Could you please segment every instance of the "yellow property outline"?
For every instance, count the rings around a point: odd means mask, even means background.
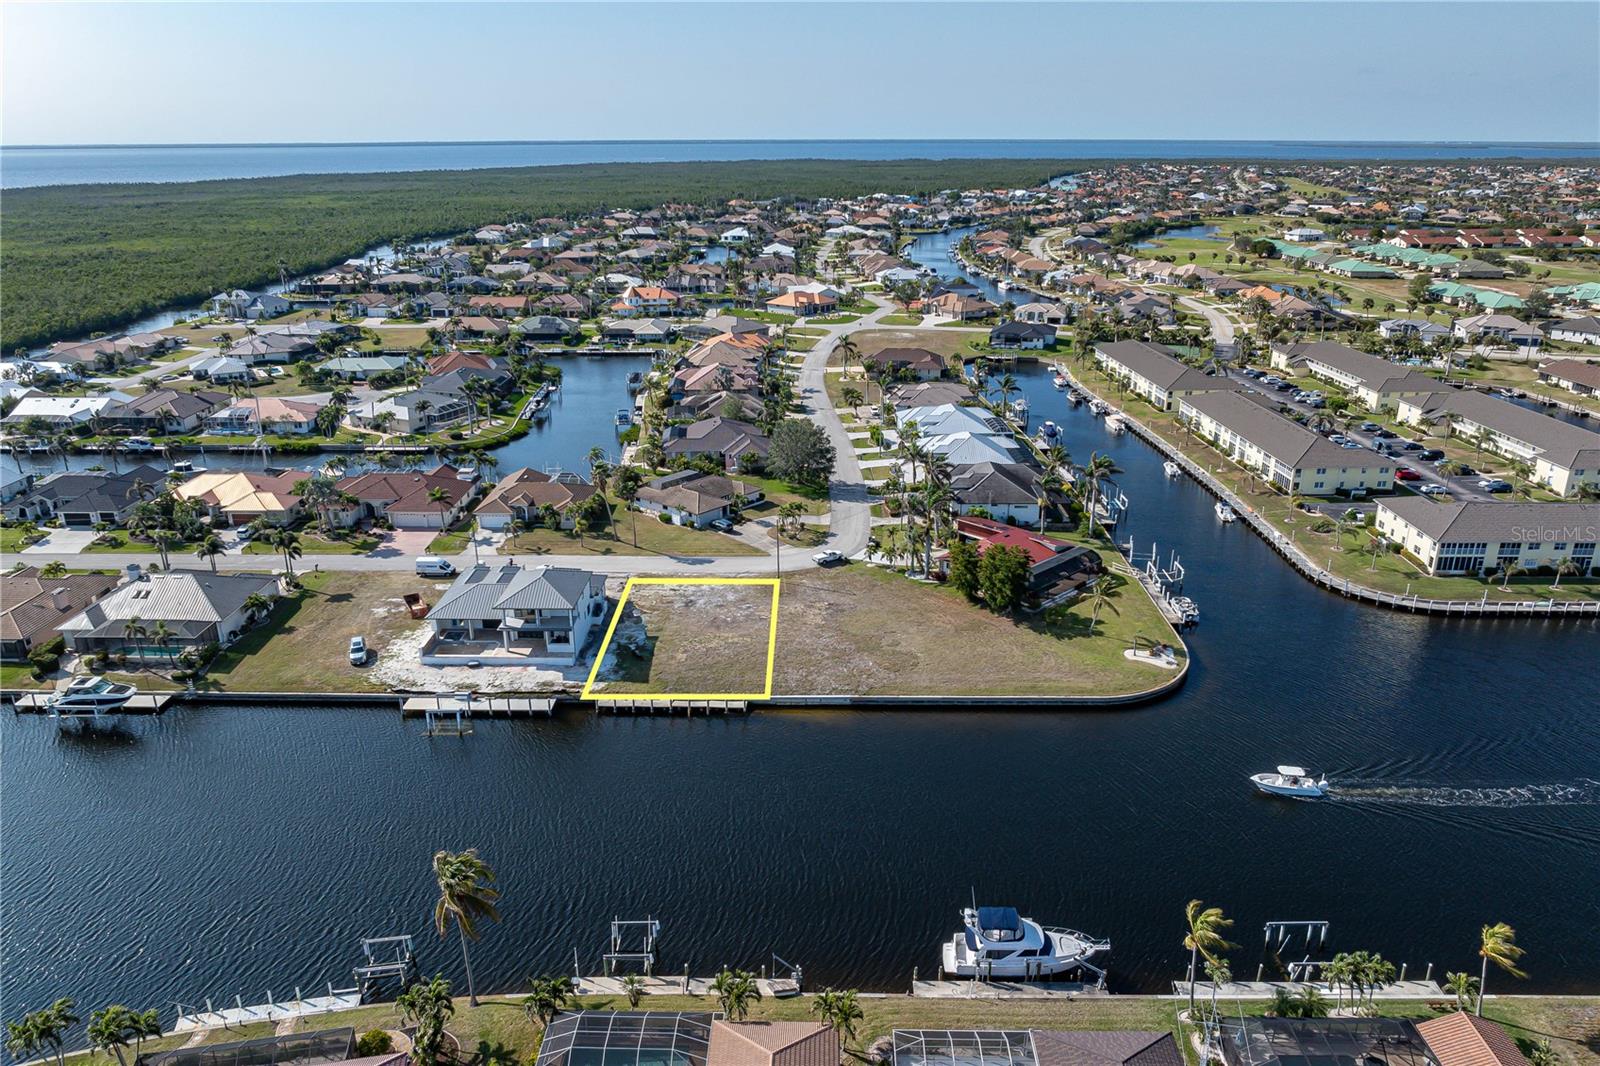
[[[772,696],[780,588],[780,578],[649,577],[630,577],[625,586],[579,698],[592,701],[619,700],[639,701],[700,700],[734,700],[767,699]],[[749,693],[639,693],[595,694],[592,690],[599,670],[632,591],[635,585],[694,585],[771,586],[772,592],[764,691]]]

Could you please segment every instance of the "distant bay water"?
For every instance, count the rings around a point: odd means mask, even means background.
[[[86,183],[173,182],[326,173],[359,173],[591,163],[668,162],[802,158],[857,159],[945,158],[1174,159],[1430,159],[1459,158],[1600,159],[1600,143],[1143,140],[928,140],[751,140],[412,142],[309,144],[14,146],[0,148],[0,188]]]

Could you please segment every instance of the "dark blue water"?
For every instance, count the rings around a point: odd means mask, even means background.
[[[1528,982],[1499,978],[1501,991],[1594,991],[1600,973],[1600,705],[1595,685],[1596,623],[1443,621],[1355,606],[1304,583],[1244,528],[1219,526],[1201,488],[1163,475],[1159,455],[1067,406],[1040,365],[1017,371],[1037,418],[1056,420],[1075,459],[1111,454],[1133,505],[1124,532],[1180,554],[1204,620],[1190,636],[1193,676],[1177,697],[1136,711],[1058,713],[763,713],[741,720],[624,720],[577,715],[547,723],[480,723],[471,738],[427,741],[395,712],[297,708],[182,710],[101,738],[76,737],[36,718],[1,718],[0,997],[22,1008],[68,993],[84,1003],[168,1004],[346,980],[361,935],[417,933],[423,967],[460,977],[459,953],[429,932],[432,851],[477,845],[501,875],[505,919],[474,950],[482,983],[510,991],[529,973],[595,966],[610,917],[654,915],[664,921],[663,970],[763,964],[771,951],[805,966],[808,983],[901,990],[915,967],[928,974],[970,893],[1111,938],[1111,988],[1161,992],[1183,970],[1181,907],[1191,896],[1221,903],[1236,920],[1235,972],[1254,974],[1265,920],[1318,918],[1334,923],[1329,951],[1367,949],[1420,970],[1471,967],[1480,924],[1508,920],[1527,949]],[[1287,760],[1325,769],[1342,790],[1324,803],[1297,805],[1254,796],[1245,776]]]
[[[1169,239],[1202,239],[1206,240],[1217,239],[1218,226],[1211,224],[1198,224],[1164,231],[1154,239],[1135,243],[1132,247],[1140,249],[1147,249],[1159,247],[1162,240]]]
[[[1023,290],[1001,291],[994,281],[969,269],[958,260],[954,254],[962,240],[980,228],[976,226],[966,226],[939,232],[919,235],[904,251],[904,257],[917,264],[931,269],[942,278],[948,280],[960,277],[973,284],[989,301],[1000,304],[1009,300],[1020,303],[1032,298]]]
[[[10,146],[0,149],[0,187],[113,182],[165,182],[314,173],[349,173],[590,163],[809,158],[853,159],[946,158],[1053,158],[1065,160],[1155,158],[1321,159],[1568,158],[1600,156],[1600,146],[1589,144],[1442,142],[1354,142],[1112,140],[703,140],[699,141],[614,141],[74,146]]]

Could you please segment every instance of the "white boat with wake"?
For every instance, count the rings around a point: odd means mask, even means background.
[[[1168,460],[1163,463],[1163,470],[1167,477],[1174,478],[1178,476],[1181,472],[1181,467],[1174,461]]]
[[[1261,792],[1271,795],[1299,799],[1311,799],[1324,797],[1329,788],[1325,774],[1318,779],[1303,767],[1283,765],[1277,767],[1275,773],[1260,773],[1251,775],[1250,779]]]
[[[1092,972],[1103,982],[1104,971],[1088,962],[1089,957],[1110,950],[1110,942],[1071,929],[1046,927],[1031,919],[1021,917],[1014,907],[970,907],[962,910],[963,929],[943,945],[942,963],[945,974],[966,977],[1018,979],[1038,979],[1061,975],[1082,969]]]
[[[115,710],[127,704],[137,692],[136,686],[111,681],[102,677],[90,675],[76,678],[63,690],[51,697],[46,705],[51,715],[61,717],[93,716]]]

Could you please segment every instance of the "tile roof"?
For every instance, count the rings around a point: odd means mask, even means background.
[[[1528,1066],[1528,1060],[1505,1030],[1496,1023],[1462,1012],[1419,1021],[1416,1026],[1440,1066]]]
[[[707,1066],[839,1066],[840,1046],[837,1033],[823,1023],[807,1021],[766,1021],[733,1023],[719,1019],[712,1024]]]

